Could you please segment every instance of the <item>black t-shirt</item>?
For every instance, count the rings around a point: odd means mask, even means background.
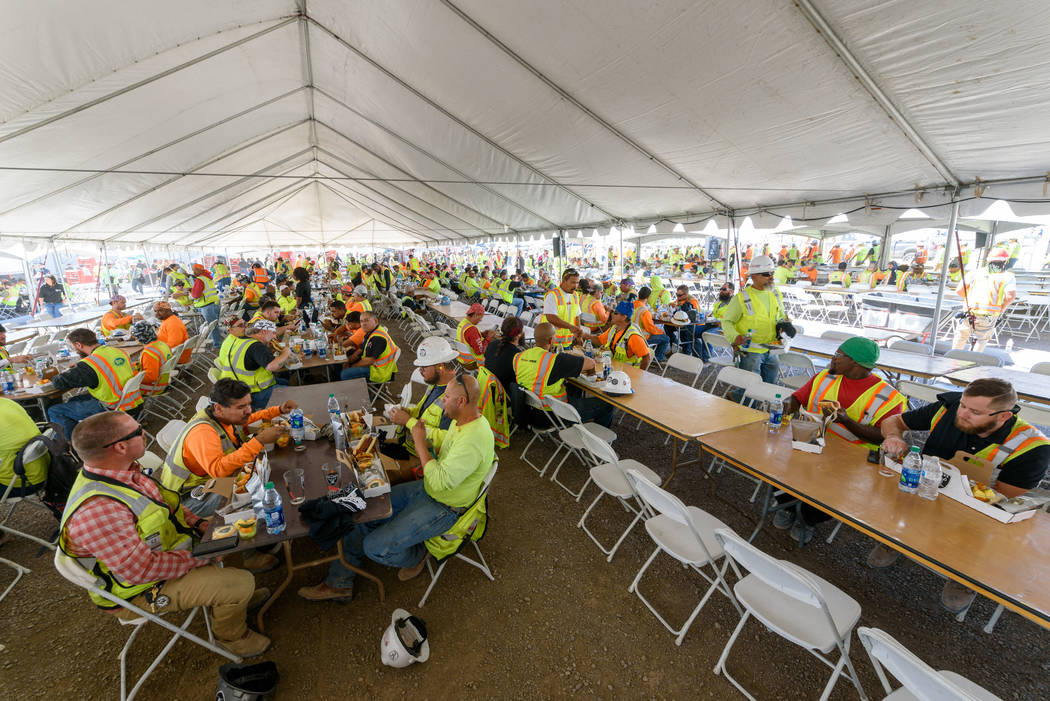
[[[513,365],[513,357],[523,349],[511,343],[504,343],[500,341],[490,343],[486,348],[484,355],[484,365],[499,381],[503,387],[508,388],[516,383],[516,376]]]
[[[254,371],[267,365],[274,360],[274,355],[267,346],[260,341],[256,341],[248,346],[245,355],[244,365],[247,370]]]
[[[548,381],[549,384],[553,384],[561,380],[580,376],[582,372],[585,358],[581,356],[569,353],[557,353],[555,358]]]
[[[300,298],[300,306],[304,306],[307,304],[312,302],[311,295],[311,290],[309,281],[297,281],[294,292],[294,296]]]
[[[375,335],[374,331],[364,340],[364,348],[363,357],[378,358],[385,352],[387,342],[383,337]]]
[[[1014,427],[1017,418],[1013,417],[987,438],[964,433],[954,425],[956,415],[962,392],[949,392],[938,395],[939,401],[902,414],[902,420],[909,429],[919,431],[929,431],[936,412],[943,406],[947,411],[932,431],[923,448],[923,454],[936,456],[945,459],[951,459],[957,451],[975,454],[991,445],[1003,443]],[[1044,445],[1029,450],[1002,465],[997,479],[1006,484],[1023,489],[1032,489],[1042,480],[1050,463],[1050,446]]]

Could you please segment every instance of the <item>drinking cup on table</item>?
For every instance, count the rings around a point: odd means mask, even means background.
[[[341,474],[341,464],[337,462],[333,463],[325,463],[321,465],[321,470],[329,491],[338,491]]]
[[[304,470],[296,468],[287,470],[284,474],[284,479],[290,503],[294,505],[299,505],[305,501]]]

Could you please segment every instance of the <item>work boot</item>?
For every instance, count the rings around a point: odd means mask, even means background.
[[[280,561],[274,555],[256,552],[245,553],[243,557],[243,565],[244,569],[256,574],[267,572],[279,567]]]
[[[254,631],[248,629],[242,637],[236,640],[231,641],[217,640],[218,644],[233,654],[243,658],[251,658],[262,654],[271,646],[271,640],[267,637]]]
[[[871,552],[867,559],[868,566],[875,569],[883,569],[892,565],[900,555],[900,553],[882,544],[878,544]]]
[[[795,520],[795,512],[793,507],[788,507],[775,512],[772,523],[773,527],[779,530],[785,530],[790,529]]]
[[[353,595],[353,588],[337,588],[331,587],[324,582],[319,583],[321,584],[309,587],[301,587],[298,591],[298,595],[303,598],[310,601],[330,601],[347,602],[351,600]]]
[[[270,589],[266,587],[257,587],[249,600],[247,608],[250,610],[254,609],[262,605],[269,597],[271,593]]]
[[[799,520],[796,520],[791,527],[790,536],[798,542],[802,547],[812,540],[814,533],[814,528],[811,527]]]
[[[953,580],[947,580],[942,591],[940,602],[942,606],[953,614],[957,614],[966,609],[972,604],[976,596],[976,592]]]
[[[398,574],[398,579],[401,581],[408,581],[419,575],[426,563],[429,553],[424,549],[423,555],[417,564],[411,567],[404,567],[399,569]]]

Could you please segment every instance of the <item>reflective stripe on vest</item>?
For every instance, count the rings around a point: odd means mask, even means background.
[[[205,275],[199,275],[195,279],[201,281],[204,287],[200,298],[194,300],[193,305],[196,307],[203,307],[218,302],[218,294],[217,289],[212,279]]]
[[[129,584],[118,579],[102,562],[91,556],[78,557],[70,550],[66,526],[69,519],[82,504],[90,498],[99,497],[112,499],[124,505],[134,514],[137,533],[152,550],[167,552],[182,550],[189,551],[192,547],[192,530],[184,519],[177,494],[161,487],[160,492],[165,501],[162,505],[129,486],[93,479],[85,469],[75,480],[61,520],[59,546],[65,554],[76,559],[83,568],[97,577],[101,588],[122,599],[129,600],[152,587],[156,582]],[[112,609],[116,607],[112,602],[96,594],[89,594],[92,601],[102,608]]]
[[[858,397],[851,406],[845,408],[849,417],[860,424],[873,426],[897,406],[901,405],[903,410],[906,406],[906,398],[886,382],[880,380]],[[828,370],[823,370],[814,377],[806,409],[812,413],[820,415],[819,401],[837,401],[843,376],[831,374]],[[845,440],[857,444],[862,444],[874,450],[878,447],[860,439],[840,423],[835,422],[829,425],[829,430]]]
[[[775,323],[780,317],[783,309],[783,305],[779,290],[775,286],[770,289],[773,299],[773,308],[760,310],[760,314],[755,314],[755,306],[751,297],[751,288],[747,287],[743,288],[739,294],[745,313],[736,323],[737,327],[750,328],[758,338],[753,338],[752,343],[746,352],[765,353],[769,349],[757,347],[757,343],[765,343],[775,339]],[[760,322],[764,322],[768,328],[760,328]]]
[[[154,358],[163,371],[163,364],[171,357],[172,352],[169,346],[162,341],[157,340],[150,343],[145,346],[142,351],[142,356]],[[168,386],[170,379],[170,373],[162,373],[157,379],[155,384],[147,383],[145,377],[140,387],[140,392],[148,394],[152,394],[160,392]]]
[[[162,486],[176,492],[186,493],[198,484],[202,484],[211,478],[207,475],[196,475],[185,466],[184,451],[184,444],[191,430],[202,425],[209,426],[219,437],[223,454],[229,454],[238,449],[223,427],[209,416],[206,408],[195,414],[173,443],[166,457],[157,478]],[[235,431],[241,430],[236,426]]]
[[[121,403],[121,395],[124,385],[135,373],[129,357],[121,349],[105,346],[99,346],[80,362],[85,363],[95,371],[97,377],[96,388],[88,388],[89,393],[109,409],[127,411],[141,404],[141,390],[135,390]]]
[[[1023,454],[1036,447],[1043,445],[1050,445],[1050,441],[1036,428],[1019,418],[1015,418],[1014,427],[1003,443],[990,445],[976,453],[975,457],[990,462],[994,468],[998,468],[1010,460]],[[936,413],[931,423],[931,432],[947,411],[943,404]]]
[[[640,366],[642,358],[637,356],[631,356],[629,351],[628,344],[631,337],[635,335],[641,336],[644,341],[644,336],[633,324],[629,324],[625,330],[619,337],[610,336],[610,348],[612,352],[614,361],[626,363],[636,366]],[[612,333],[616,331],[615,327],[609,331]]]
[[[499,381],[490,371],[483,367],[478,371],[478,379],[481,386],[481,393],[479,397],[479,411],[487,420],[493,432],[496,445],[500,447],[505,447],[509,446],[510,425],[506,393]]]
[[[465,340],[465,332],[469,326],[473,326],[472,322],[465,317],[458,325],[456,331],[456,340],[469,348],[469,353],[459,350],[459,362],[466,364],[475,363],[480,365],[483,361],[483,356],[477,354],[473,352],[473,347]]]
[[[257,392],[267,389],[275,384],[274,374],[262,366],[254,371],[247,370],[245,363],[248,347],[255,343],[262,343],[252,338],[239,338],[232,344],[228,357],[229,369],[221,371],[221,377],[228,377],[246,382],[249,386],[252,392]]]
[[[559,286],[555,286],[547,294],[554,295],[557,307],[557,317],[566,323],[574,325],[581,312],[579,296],[575,293],[567,295]],[[555,327],[554,344],[568,346],[572,343],[573,332],[569,329]],[[549,322],[549,315],[544,315],[544,319]]]
[[[561,399],[567,395],[564,386],[564,380],[560,380],[553,384],[547,383],[554,366],[555,354],[541,348],[533,347],[515,355],[513,361],[516,378],[520,385],[527,388],[539,397],[549,396]]]
[[[388,382],[397,370],[394,360],[398,348],[384,326],[378,326],[364,341],[362,347],[366,347],[369,339],[373,336],[378,336],[386,341],[386,346],[383,352],[369,368],[369,380],[373,382]]]

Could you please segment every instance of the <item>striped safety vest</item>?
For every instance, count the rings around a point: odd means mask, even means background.
[[[1050,445],[1050,441],[1040,431],[1023,420],[1015,417],[1013,427],[1003,444],[993,444],[977,452],[975,457],[991,463],[995,470],[1010,460],[1017,457],[1034,448],[1044,445]],[[947,412],[946,408],[942,405],[935,414],[931,422],[931,433]]]
[[[568,324],[575,324],[582,310],[578,293],[567,294],[558,286],[554,286],[546,295],[553,295],[557,306],[557,317]],[[566,347],[571,346],[573,335],[571,330],[555,326],[554,344]],[[549,315],[544,315],[544,320],[550,322]]]
[[[263,366],[254,371],[248,370],[245,365],[246,354],[249,346],[260,341],[250,337],[239,338],[235,338],[229,349],[227,355],[221,360],[220,379],[227,378],[241,380],[248,384],[253,393],[262,391],[274,385],[275,381],[274,374]],[[216,365],[220,363],[217,357]],[[222,353],[220,348],[220,358]]]
[[[158,377],[154,383],[148,383],[145,378],[139,389],[143,395],[159,394],[168,386],[170,379],[170,373],[162,371],[164,363],[170,359],[172,355],[172,350],[164,341],[156,340],[144,346],[142,351],[140,360],[148,357],[156,362],[161,369],[162,374]]]
[[[851,406],[845,408],[848,416],[862,425],[875,425],[898,405],[903,412],[907,407],[907,398],[883,380],[879,381],[858,397]],[[819,401],[837,401],[839,392],[843,379],[842,375],[833,375],[827,370],[823,370],[814,377],[806,409],[812,413],[820,416]],[[863,442],[843,425],[835,421],[827,427],[829,431],[852,443],[864,445],[870,450],[877,450],[878,446]]]
[[[375,330],[365,338],[362,347],[367,347],[368,340],[375,336],[382,338],[386,341],[386,348],[370,367],[369,381],[379,383],[388,382],[397,371],[395,359],[398,348],[387,330],[382,326],[377,326]]]
[[[204,288],[200,298],[193,300],[193,306],[198,307],[203,307],[212,304],[218,304],[218,294],[216,286],[212,279],[205,275],[200,275],[195,278],[203,283]]]
[[[493,432],[496,445],[501,448],[509,447],[510,425],[506,393],[497,378],[486,367],[480,367],[478,373],[478,379],[481,391],[478,402],[478,409],[488,422]]]
[[[194,487],[211,479],[209,475],[197,475],[189,470],[184,461],[184,444],[190,432],[198,426],[209,426],[219,437],[223,454],[229,454],[237,450],[237,446],[222,426],[209,415],[206,407],[194,414],[173,443],[156,478],[165,489],[187,494]],[[242,445],[248,438],[242,426],[233,426]]]
[[[465,332],[469,327],[473,325],[469,319],[465,318],[459,322],[456,331],[456,340],[468,348],[469,352],[465,352],[459,349],[459,355],[458,359],[460,363],[467,364],[475,363],[480,366],[484,360],[483,356],[474,353],[473,348],[465,339]]]
[[[87,388],[90,394],[110,410],[130,411],[142,403],[141,390],[135,390],[121,402],[121,396],[124,386],[135,374],[132,362],[125,352],[117,348],[106,346],[97,346],[89,355],[81,360],[95,371],[97,378],[96,388]]]
[[[537,347],[533,347],[514,355],[513,363],[516,379],[519,385],[531,391],[539,397],[547,396],[563,399],[567,396],[563,379],[549,385],[548,380],[553,369],[556,355],[544,349]]]
[[[636,366],[640,366],[643,357],[630,355],[628,344],[631,337],[636,335],[645,338],[641,331],[632,324],[629,324],[623,332],[618,336],[616,334],[617,330],[615,326],[609,330],[609,345],[614,361],[630,364]]]

